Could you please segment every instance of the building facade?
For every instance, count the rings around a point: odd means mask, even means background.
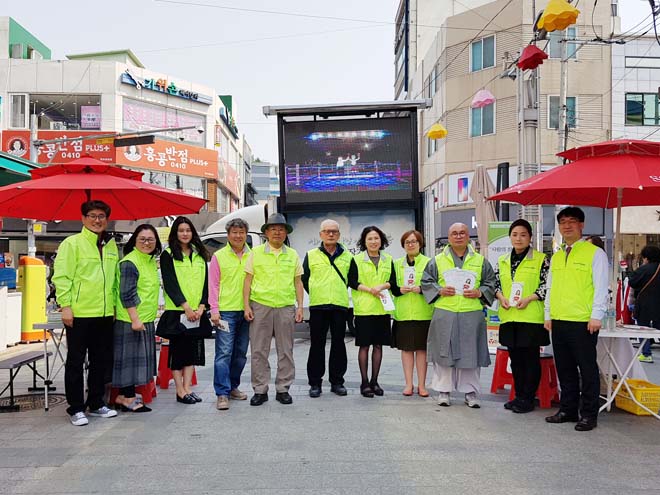
[[[252,165],[252,184],[257,192],[255,198],[258,203],[262,204],[266,203],[269,197],[279,197],[279,167],[275,164],[259,161],[255,161]]]

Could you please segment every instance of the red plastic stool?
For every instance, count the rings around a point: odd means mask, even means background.
[[[511,385],[511,390],[513,390],[513,375],[507,371],[509,359],[509,354],[507,348],[502,346],[498,346],[497,350],[492,382],[491,385],[491,393],[496,394],[501,389],[503,390],[505,385]]]
[[[541,408],[547,409],[552,407],[552,402],[558,402],[559,400],[558,386],[556,370],[553,356],[549,354],[541,354],[540,358],[541,364],[541,379],[536,394],[539,400],[539,404]],[[515,388],[512,384],[509,400],[513,400],[515,397]]]
[[[162,389],[169,389],[169,383],[173,378],[172,371],[168,368],[169,348],[169,343],[163,342],[162,341],[160,349],[157,378],[156,379],[156,384]],[[196,371],[194,369],[191,384],[192,386],[197,385]]]
[[[156,386],[153,380],[145,385],[136,386],[136,393],[141,394],[143,403],[147,404],[152,402],[153,398],[157,397]],[[110,403],[114,404],[117,396],[119,395],[119,388],[113,387],[112,386],[110,398]]]

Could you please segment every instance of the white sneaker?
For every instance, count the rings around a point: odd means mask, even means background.
[[[70,420],[73,426],[83,426],[88,424],[89,422],[84,412],[78,412],[70,416]]]
[[[117,411],[109,408],[106,406],[102,406],[101,408],[94,410],[90,410],[89,415],[91,416],[98,417],[109,418],[117,416]]]
[[[451,405],[450,398],[450,393],[440,392],[437,401],[438,405],[445,407],[449,407]]]
[[[468,407],[473,408],[480,408],[480,403],[475,392],[465,393],[465,403]]]

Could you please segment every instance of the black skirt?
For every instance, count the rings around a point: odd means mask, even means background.
[[[393,322],[392,335],[392,346],[403,351],[426,351],[430,320],[424,321],[411,320],[407,321],[395,321]]]
[[[374,345],[391,345],[391,326],[390,315],[365,315],[361,316],[355,316],[355,345],[360,347]]]
[[[507,322],[500,325],[499,332],[499,340],[501,345],[514,348],[523,347],[545,346],[550,344],[549,332],[544,328],[543,324],[520,322]]]
[[[169,345],[168,368],[175,370],[180,370],[187,366],[205,366],[205,354],[204,337],[182,333],[176,334],[181,331],[180,316],[184,311],[172,310],[168,310],[163,313],[158,324],[158,329],[156,333],[169,340]]]

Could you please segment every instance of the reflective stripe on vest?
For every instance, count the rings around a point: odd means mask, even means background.
[[[455,295],[453,296],[441,296],[434,302],[434,307],[447,310],[453,312],[463,312],[480,311],[484,308],[479,298],[467,298],[461,295]],[[474,289],[480,287],[482,269],[484,257],[470,248],[467,249],[463,264],[462,269],[473,272],[475,275]],[[455,268],[450,246],[447,246],[442,252],[436,255],[435,259],[438,270],[438,284],[442,287],[446,286],[443,275],[445,271]]]
[[[321,251],[318,247],[307,252],[307,259],[309,270],[309,279],[308,283],[309,293],[309,306],[311,307],[330,304],[342,307],[348,307],[348,291],[345,281],[347,280],[350,264],[352,257],[351,253],[343,246],[343,252],[334,259],[334,263],[337,268],[344,278],[343,282],[336,270],[332,267],[328,255]]]
[[[270,244],[263,244],[253,248],[253,268],[254,272],[251,287],[250,299],[260,304],[275,308],[290,306],[294,305],[296,301],[295,284],[295,273],[299,258],[295,250],[286,246],[282,246],[282,250],[277,257],[270,249],[267,253],[264,249]]]
[[[181,261],[174,259],[171,252],[170,248],[165,249],[172,257],[173,264],[177,281],[185,300],[193,310],[197,310],[201,301],[206,275],[206,271],[207,267],[206,262],[197,252],[193,251],[192,258],[184,255]],[[165,306],[165,310],[182,310],[182,308],[175,305],[168,295],[164,290]]]
[[[140,302],[137,307],[138,318],[144,323],[153,322],[157,316],[160,283],[157,264],[155,257],[141,252],[137,249],[134,249],[120,261],[120,264],[129,261],[133,263],[138,271],[137,288],[137,292]],[[131,321],[127,311],[122,304],[118,294],[116,306],[116,319],[122,321],[130,323]],[[120,277],[120,269],[117,272],[118,280]],[[117,285],[119,288],[119,281]]]
[[[243,286],[245,278],[245,264],[249,256],[250,250],[246,244],[246,249],[240,260],[229,243],[226,246],[214,253],[220,269],[220,284],[218,294],[218,307],[220,311],[244,311]]]
[[[503,296],[507,299],[510,299],[511,289],[513,281],[523,283],[523,289],[521,296],[522,299],[531,295],[538,289],[540,282],[540,272],[545,258],[544,254],[530,248],[529,252],[524,258],[518,266],[515,273],[514,279],[511,278],[511,254],[506,254],[501,256],[498,261],[500,282]],[[544,323],[544,302],[540,300],[532,301],[522,310],[512,306],[507,310],[500,305],[498,316],[501,323],[511,322]],[[533,254],[530,260],[529,253]]]
[[[550,290],[550,315],[551,319],[568,321],[587,322],[591,317],[594,293],[592,266],[594,256],[598,247],[585,241],[575,242],[568,257],[563,249],[558,251],[553,255],[551,265],[552,280]]]
[[[392,257],[388,254],[384,252],[380,251],[380,258],[377,270],[366,251],[355,255],[354,258],[358,271],[358,283],[369,287],[373,287],[388,282],[391,274]],[[374,296],[369,293],[356,290],[352,290],[352,294],[354,309],[354,314],[359,316],[368,315],[382,315],[389,314],[384,309],[380,299]]]
[[[400,321],[408,321],[412,320],[421,321],[431,320],[434,310],[433,306],[427,303],[422,294],[408,293],[395,298],[395,306],[394,319]],[[414,281],[414,286],[420,286],[422,274],[430,259],[430,258],[422,254],[418,254],[414,261],[415,276]],[[404,274],[405,268],[409,266],[407,262],[407,257],[405,256],[394,261],[397,283],[400,288],[408,285],[404,279]]]

